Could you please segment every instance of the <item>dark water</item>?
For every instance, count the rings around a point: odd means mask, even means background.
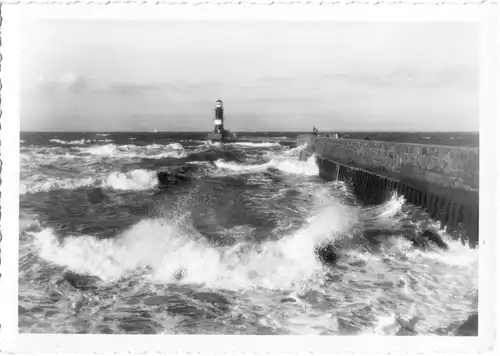
[[[437,225],[425,213],[396,196],[379,206],[360,206],[348,182],[323,182],[318,177],[314,160],[298,161],[298,150],[273,144],[230,144],[223,147],[202,141],[203,133],[23,133],[21,137],[19,326],[21,332],[92,333],[307,334],[451,334],[468,316],[477,312],[478,252],[451,240],[449,251],[415,249],[401,235],[401,231],[415,231]],[[157,185],[156,169],[181,165],[193,166],[195,180],[165,189]],[[314,247],[332,241],[340,258],[335,266],[324,266],[317,258]],[[369,244],[364,235],[373,230],[381,231],[378,246]],[[271,137],[294,136],[289,133],[266,133]]]

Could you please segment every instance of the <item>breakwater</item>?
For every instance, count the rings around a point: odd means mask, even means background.
[[[338,139],[326,137],[315,137],[311,135],[298,135],[297,145],[307,145],[301,152],[300,159],[306,159],[312,154],[316,155],[320,176],[327,180],[343,180],[350,181],[358,198],[365,204],[377,204],[386,199],[393,192],[403,195],[408,202],[420,206],[428,212],[431,217],[441,222],[442,227],[451,235],[463,241],[467,240],[471,247],[477,246],[479,233],[479,152],[477,148],[429,145],[350,139]],[[459,235],[459,230],[465,231],[467,236]]]

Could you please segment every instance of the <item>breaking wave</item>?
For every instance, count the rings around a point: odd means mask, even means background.
[[[21,152],[21,159],[23,164],[29,164],[37,161],[42,164],[48,161],[53,161],[61,159],[95,158],[93,159],[110,158],[116,159],[129,158],[158,159],[171,157],[174,158],[182,158],[186,157],[187,153],[183,146],[178,143],[174,143],[166,145],[156,144],[141,146],[132,144],[124,145],[117,145],[113,143],[102,144],[104,141],[109,142],[112,140],[107,139],[99,141],[101,144],[85,146],[88,140],[74,141],[65,141],[54,139],[62,146],[46,147],[33,147],[23,148]]]
[[[181,158],[186,156],[186,152],[183,146],[179,142],[166,145],[154,144],[145,146],[129,145],[119,145],[111,144],[79,148],[80,152],[83,153],[94,156],[110,156],[118,158],[150,158],[155,159],[171,157]]]
[[[240,243],[225,249],[211,247],[207,243],[194,239],[175,224],[159,220],[143,220],[116,239],[99,240],[92,236],[69,236],[60,243],[58,238],[50,228],[35,234],[42,258],[80,274],[96,276],[104,280],[115,280],[135,272],[139,269],[148,268],[151,279],[155,282],[177,282],[181,274],[182,283],[200,283],[213,288],[242,289],[257,287],[272,289],[292,288],[296,283],[304,282],[323,269],[314,252],[315,245],[334,238],[336,234],[345,232],[351,223],[350,219],[340,207],[333,205],[327,209],[318,213],[301,229],[277,241],[271,241],[258,245]]]
[[[109,139],[96,140],[92,139],[84,139],[78,140],[68,141],[57,139],[50,139],[49,142],[66,145],[82,145],[96,143],[106,143],[113,142],[113,140]]]
[[[216,161],[215,165],[222,170],[241,174],[262,171],[272,168],[279,170],[286,173],[309,176],[314,176],[318,174],[318,168],[315,162],[315,157],[311,156],[307,161],[301,161],[289,159],[285,157],[276,157],[265,163],[256,165],[243,164],[231,162],[227,162],[221,159]]]
[[[121,173],[115,172],[111,174],[103,181],[102,186],[104,187],[111,188],[117,190],[141,190],[150,189],[157,185],[157,180],[156,171],[152,171],[139,169],[126,173]]]
[[[68,190],[89,187],[98,187],[119,190],[144,190],[154,188],[157,184],[156,171],[137,169],[126,173],[120,172],[115,172],[99,177],[90,176],[86,177],[59,179],[48,177],[43,177],[34,182],[20,184],[20,195],[31,194],[43,192],[47,192],[57,190]]]
[[[280,146],[280,144],[275,142],[263,142],[259,143],[245,142],[234,142],[236,143],[231,143],[227,145],[234,146],[253,147],[263,148],[270,147],[276,147]]]
[[[28,193],[32,193],[46,192],[54,190],[62,189],[66,190],[71,189],[75,189],[83,187],[89,187],[94,185],[96,181],[94,177],[86,177],[78,179],[69,178],[65,179],[43,178],[43,181],[26,183],[20,183],[20,187],[19,191],[20,195],[24,195]]]

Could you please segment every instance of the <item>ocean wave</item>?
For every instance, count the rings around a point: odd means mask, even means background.
[[[100,186],[117,190],[144,190],[151,189],[157,185],[157,180],[156,171],[152,171],[139,169],[126,173],[115,172],[109,175]]]
[[[430,264],[439,264],[456,268],[470,270],[474,272],[478,272],[478,264],[479,262],[477,250],[472,249],[459,241],[454,239],[443,230],[438,230],[438,223],[436,223],[435,229],[439,231],[439,234],[448,245],[450,249],[444,253],[438,250],[423,251],[418,249],[414,249],[409,253],[414,256],[426,261]],[[477,281],[477,274],[475,280]]]
[[[26,153],[24,154],[31,155],[45,155],[49,156],[58,155],[64,154],[70,152],[71,148],[70,147],[60,146],[30,146],[28,147],[22,147],[21,150],[21,154]]]
[[[272,160],[271,162],[274,168],[292,174],[304,175],[309,176],[317,176],[319,173],[319,169],[316,163],[316,156],[311,156],[307,161],[301,161],[293,159],[286,159],[288,158]]]
[[[127,145],[118,145],[112,144],[84,147],[79,148],[81,153],[93,156],[107,156],[119,158],[144,158],[157,159],[170,157],[181,158],[186,156],[186,151],[182,145],[178,143],[172,143],[167,145],[155,144],[144,146],[139,146],[131,144]]]
[[[243,173],[260,172],[272,168],[291,174],[310,176],[315,176],[319,174],[319,170],[316,164],[315,156],[311,156],[307,161],[301,161],[284,157],[278,157],[274,156],[270,161],[262,164],[254,165],[243,164],[231,162],[227,162],[221,159],[215,161],[215,165],[220,169],[226,171],[230,171],[236,173]]]
[[[67,164],[82,157],[77,154],[63,149],[59,150],[54,150],[46,149],[42,151],[35,149],[30,149],[20,152],[20,164],[21,178],[24,175],[29,175],[31,181],[35,172],[39,172],[46,167],[50,165],[65,167],[67,168]]]
[[[217,141],[207,140],[203,140],[205,141],[197,141],[201,144],[197,147],[200,149],[213,148],[218,148],[223,147],[223,144],[221,142]],[[193,141],[193,142],[197,142],[195,141]]]
[[[303,144],[303,145],[298,146],[290,149],[283,153],[283,156],[290,157],[299,157],[301,151],[305,150],[307,148],[307,144]]]
[[[154,144],[138,137],[139,142],[128,141],[126,145],[105,144],[33,146],[21,148],[21,194],[40,191],[103,188],[106,198],[99,203],[93,194],[93,215],[72,223],[72,211],[49,212],[41,205],[46,197],[51,202],[78,197],[65,191],[49,196],[23,196],[20,217],[20,330],[28,332],[109,332],[109,323],[94,324],[96,317],[108,314],[111,303],[119,309],[112,333],[127,332],[125,325],[139,306],[148,312],[144,316],[157,333],[182,332],[220,332],[254,333],[256,328],[273,333],[311,334],[358,334],[395,335],[401,331],[419,334],[435,334],[438,328],[466,318],[471,311],[477,312],[478,252],[451,239],[421,208],[405,203],[404,198],[395,194],[378,206],[364,206],[357,200],[352,182],[331,182],[303,177],[319,175],[315,157],[303,162],[297,159],[300,149],[274,148],[247,149],[225,145],[224,150],[203,142],[180,145]],[[155,168],[164,165],[162,161],[147,162],[130,158],[142,157],[153,158],[163,154],[185,156],[182,161],[165,163],[194,165],[208,177],[180,189],[175,188],[161,197],[135,193],[155,188],[157,181]],[[176,295],[172,311],[179,316],[205,307],[222,322],[189,326],[164,318],[150,302],[152,296],[160,296],[164,304]],[[433,225],[449,246],[448,250],[415,248],[406,236],[406,229],[416,232]],[[132,209],[133,218],[122,220],[121,213],[108,205],[116,195],[122,204],[146,204],[151,214],[147,217]],[[333,265],[319,263],[314,248],[325,243],[332,243],[338,258]],[[199,292],[228,298],[223,309],[193,297]],[[70,314],[81,315],[88,328],[66,321]],[[43,298],[50,294],[58,295],[59,302],[45,306]],[[216,179],[246,172],[252,173],[241,179]],[[379,233],[380,243],[369,240],[370,232]],[[102,217],[94,214],[99,206],[105,207]],[[94,289],[101,296],[97,300],[89,292]],[[48,320],[43,326],[35,321]]]
[[[19,227],[21,232],[31,230],[38,231],[42,228],[37,216],[33,214],[21,211],[20,210],[19,219]]]
[[[276,147],[281,146],[279,143],[275,142],[263,142],[259,143],[245,142],[236,142],[232,143],[228,143],[225,145],[234,146],[252,147],[261,148],[272,147]]]
[[[69,236],[61,242],[52,229],[45,229],[35,234],[40,257],[51,262],[67,268],[76,273],[96,276],[104,280],[115,280],[131,274],[142,268],[150,268],[149,274],[153,282],[176,283],[181,275],[182,283],[200,283],[213,288],[240,289],[259,287],[271,289],[289,288],[310,278],[316,273],[321,272],[323,268],[314,251],[316,245],[335,238],[335,235],[346,231],[352,223],[339,206],[333,205],[320,212],[301,229],[276,241],[269,241],[259,245],[240,243],[225,249],[212,247],[205,243],[193,239],[177,225],[161,220],[143,220],[115,239],[100,240],[92,236]]]
[[[170,157],[181,158],[186,156],[186,151],[180,143],[173,143],[165,145],[159,144],[152,144],[143,146],[131,144],[123,145],[113,144],[111,139],[95,140],[91,140],[65,141],[57,139],[50,140],[62,146],[39,146],[22,148],[21,157],[25,162],[29,162],[33,157],[37,157],[47,160],[57,159],[62,157],[71,158],[81,158],[85,156],[93,156],[97,158],[107,157],[124,158],[151,158],[156,159]],[[86,145],[90,143],[94,143],[94,145]]]
[[[50,139],[49,142],[66,145],[83,145],[95,143],[109,143],[114,141],[110,139],[94,140],[96,139],[84,139],[78,140],[68,141],[57,139]]]
[[[30,182],[20,183],[19,192],[20,195],[24,195],[28,193],[32,194],[42,192],[46,192],[59,189],[66,190],[78,189],[78,188],[94,186],[96,181],[96,179],[92,177],[89,177],[73,179],[68,178],[66,179],[56,179],[47,177],[41,180],[34,182]]]
[[[111,172],[113,173],[97,176],[90,176],[84,177],[59,179],[50,177],[38,177],[36,181],[32,182],[24,182],[20,183],[19,195],[24,195],[29,193],[33,194],[43,192],[47,192],[55,190],[71,190],[88,187],[97,187],[118,190],[145,190],[154,188],[157,184],[156,171],[138,169],[128,172]]]
[[[232,162],[228,162],[222,159],[218,159],[218,160],[214,162],[217,167],[222,170],[230,171],[240,173],[246,173],[263,171],[271,167],[270,162],[258,165],[253,165],[243,164]]]
[[[20,157],[21,167],[22,169],[22,165],[27,164],[39,163],[50,162],[66,157],[72,158],[77,157],[73,155],[67,151],[60,150],[54,147],[53,150],[49,150],[45,149],[41,150],[37,149],[31,149],[24,152],[20,152]]]
[[[210,140],[199,140],[193,139],[189,139],[187,140],[186,141],[186,142],[193,143],[197,143],[203,145],[207,144],[208,142],[212,143],[212,141]]]
[[[180,272],[183,276],[182,283],[201,283],[211,287],[237,289],[260,287],[272,289],[289,288],[321,271],[322,267],[314,253],[314,246],[329,241],[333,241],[350,229],[357,221],[356,215],[337,204],[331,203],[312,214],[303,228],[276,241],[268,241],[258,246],[240,243],[225,249],[211,247],[207,244],[193,239],[178,226],[168,221],[146,219],[142,221],[120,236],[114,239],[100,240],[92,236],[74,236],[66,238],[61,244],[53,230],[46,229],[36,234],[40,249],[40,257],[59,265],[64,266],[77,273],[94,275],[105,280],[121,278],[141,268],[151,268],[150,278],[158,282],[176,282]],[[425,252],[414,249],[407,254],[414,260],[432,261],[454,266],[458,264],[465,268],[477,268],[477,253],[455,241],[450,241],[450,251],[445,255],[441,252]],[[354,255],[357,260],[371,261],[371,263],[383,263],[381,258],[362,252]],[[459,263],[459,255],[469,257]],[[410,245],[401,239],[399,245]],[[317,199],[322,194],[318,190]],[[449,256],[457,256],[450,261]]]
[[[404,196],[400,196],[393,192],[388,200],[381,204],[371,207],[366,207],[361,210],[366,229],[367,228],[382,227],[393,228],[395,223],[394,216],[401,212],[402,208],[405,203],[405,199]]]

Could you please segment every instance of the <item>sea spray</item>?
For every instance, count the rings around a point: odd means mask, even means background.
[[[43,192],[48,192],[58,190],[73,190],[81,188],[100,187],[105,189],[124,190],[133,191],[153,189],[158,184],[156,175],[156,171],[145,170],[141,169],[137,169],[129,172],[114,172],[107,174],[94,174],[93,176],[58,179],[50,177],[39,177],[34,181],[20,183],[20,195],[24,195],[29,193],[33,194]]]
[[[177,143],[165,145],[152,144],[154,145],[139,146],[129,144],[127,145],[117,145],[113,144],[99,145],[78,148],[81,153],[87,154],[93,156],[99,156],[117,158],[149,158],[156,159],[170,157],[174,157],[178,158],[186,156],[186,152],[181,144]]]
[[[227,145],[232,146],[237,146],[248,147],[253,148],[251,147],[258,148],[278,147],[281,145],[280,144],[276,142],[263,142],[259,143],[247,142],[237,142],[235,143],[230,143]]]
[[[315,162],[315,157],[313,156],[306,161],[293,160],[288,158],[275,156],[268,162],[261,164],[243,164],[231,162],[227,162],[222,159],[217,160],[215,163],[217,167],[225,171],[230,171],[238,174],[242,174],[263,171],[272,168],[291,174],[295,174],[309,176],[314,176],[318,174],[318,168]]]
[[[307,279],[322,267],[314,251],[315,245],[334,240],[336,235],[346,231],[352,223],[339,206],[332,205],[311,218],[303,228],[277,241],[270,241],[257,246],[241,243],[225,249],[217,249],[200,239],[194,240],[176,225],[160,220],[143,220],[117,238],[100,240],[92,236],[71,236],[63,238],[61,243],[52,230],[46,229],[36,234],[41,257],[51,262],[65,267],[76,273],[93,275],[106,280],[113,280],[124,277],[139,268],[151,268],[151,278],[156,282],[172,283],[177,281],[178,271],[183,271],[182,283],[200,283],[215,288],[236,289],[258,287],[273,289],[290,288],[296,283]]]
[[[115,172],[111,174],[102,182],[101,186],[118,190],[140,190],[151,189],[157,185],[158,183],[155,171],[151,171],[139,169],[137,169],[130,172],[124,173],[119,172]]]

